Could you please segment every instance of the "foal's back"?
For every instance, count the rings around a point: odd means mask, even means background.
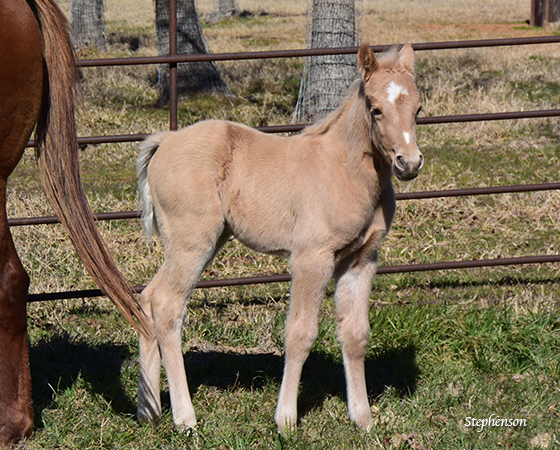
[[[308,232],[312,229],[314,241],[336,239],[347,226],[353,230],[341,234],[345,240],[368,222],[371,211],[371,200],[359,178],[345,170],[341,145],[325,136],[310,136],[305,134],[291,137],[284,137],[265,134],[243,125],[224,121],[204,121],[176,132],[158,134],[152,138],[159,145],[149,164],[148,180],[151,187],[159,227],[174,229],[173,221],[182,222],[185,230],[200,230],[220,220],[241,242],[258,251],[270,253],[287,254],[291,252],[296,239],[309,240]],[[363,196],[350,195],[361,190]],[[332,246],[344,245],[332,242]],[[348,196],[353,198],[349,205]]]

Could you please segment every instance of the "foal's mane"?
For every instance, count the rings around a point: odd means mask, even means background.
[[[357,99],[361,101],[365,101],[364,82],[360,77],[352,83],[345,96],[341,104],[333,111],[326,116],[303,130],[301,135],[316,136],[326,133],[338,120],[345,110]],[[398,48],[394,46],[377,58],[378,67],[379,69],[391,71],[395,68],[399,60]]]

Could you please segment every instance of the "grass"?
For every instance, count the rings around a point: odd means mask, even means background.
[[[303,372],[299,402],[300,424],[292,434],[277,435],[273,419],[283,364],[283,328],[289,301],[289,284],[278,284],[196,290],[188,304],[183,343],[190,388],[200,424],[194,433],[179,433],[172,425],[167,385],[162,386],[164,412],[160,422],[140,427],[135,418],[138,347],[136,335],[107,299],[78,299],[29,305],[29,316],[35,428],[33,436],[19,445],[20,449],[245,449],[374,448],[409,449],[550,449],[559,447],[560,289],[558,264],[379,275],[372,286],[370,317],[372,331],[366,359],[367,380],[374,425],[369,435],[356,429],[346,418],[344,373],[338,344],[331,285],[321,313],[319,337]],[[560,195],[555,191],[544,192],[398,202],[394,226],[381,249],[381,265],[558,253]],[[420,177],[409,184],[396,182],[396,191],[408,191],[556,181],[560,172],[560,130],[557,118],[418,127],[418,141],[428,161]],[[560,49],[553,45],[417,53],[417,82],[427,116],[556,108],[559,96]],[[523,26],[529,7],[514,0],[492,0],[482,4],[421,0],[407,3],[365,2],[363,40],[376,43],[538,35],[545,31]],[[229,119],[252,125],[288,124],[298,93],[303,59],[222,63],[219,68],[235,97],[228,99],[203,96],[181,101],[179,115],[181,127],[206,118]],[[79,122],[80,135],[157,132],[167,127],[167,111],[157,106],[156,67],[143,66],[82,70],[86,106]],[[283,0],[258,3],[268,13],[203,28],[213,52],[305,47],[305,4]],[[94,287],[59,225],[13,228],[16,247],[31,277],[31,293]],[[82,158],[85,188],[95,211],[131,210],[137,208],[134,167],[136,148],[133,144],[103,145],[84,148]],[[112,43],[107,54],[87,53],[81,57],[152,55],[156,53],[151,0],[106,0],[107,31]],[[127,278],[134,284],[147,284],[163,260],[160,242],[143,239],[137,220],[102,222],[99,226]],[[202,277],[206,279],[286,272],[286,261],[250,252],[232,240]],[[39,184],[32,152],[26,153],[10,181],[9,216],[52,215]],[[508,419],[526,419],[525,427],[466,427],[466,417],[485,419],[492,414]],[[120,37],[141,37],[138,52],[129,50]],[[201,16],[213,9],[213,0],[199,0]],[[255,10],[253,2],[239,0],[241,9]],[[60,1],[69,12],[69,0]]]

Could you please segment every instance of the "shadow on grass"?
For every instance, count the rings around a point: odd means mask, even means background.
[[[466,280],[462,279],[455,279],[435,278],[429,282],[429,288],[454,288],[477,287],[487,286],[494,287],[498,286],[503,287],[509,287],[526,286],[530,284],[542,286],[552,285],[558,282],[558,277],[553,275],[546,276],[522,276],[502,275],[494,273],[488,275],[489,278],[492,274],[492,279],[485,278],[471,279]]]
[[[188,352],[184,359],[191,391],[194,395],[200,386],[211,386],[230,391],[240,388],[247,389],[262,389],[269,381],[279,385],[281,381],[284,362],[282,357],[272,354],[249,354],[206,352]],[[400,396],[409,396],[415,392],[420,371],[416,363],[416,350],[413,344],[402,347],[382,350],[376,355],[366,359],[366,382],[370,401],[373,401],[389,387],[393,387]],[[313,351],[304,366],[301,382],[301,390],[298,400],[298,413],[302,416],[322,405],[327,397],[336,396],[346,401],[346,387],[344,369],[342,363],[335,361],[332,355]]]
[[[90,388],[92,392],[101,396],[110,403],[114,413],[134,414],[136,406],[126,394],[120,382],[121,369],[124,362],[130,358],[130,352],[128,346],[111,344],[93,345],[86,341],[76,342],[64,334],[38,342],[30,348],[30,365],[32,380],[32,394],[35,416],[35,428],[44,426],[41,422],[42,411],[52,403],[56,394],[72,387],[80,376]]]
[[[29,349],[33,388],[33,398],[37,428],[42,428],[41,418],[43,410],[53,403],[55,392],[61,393],[66,389],[72,388],[78,378],[82,378],[95,394],[102,396],[110,405],[116,414],[135,414],[136,408],[135,400],[129,398],[121,385],[120,379],[122,366],[131,357],[127,345],[92,345],[85,342],[72,342],[67,335],[60,335],[50,339],[39,342]],[[283,370],[283,358],[274,354],[249,354],[194,351],[184,355],[190,389],[194,395],[201,386],[211,386],[230,391],[238,389],[264,389],[268,383],[280,384]],[[382,350],[375,355],[366,359],[366,379],[369,398],[373,401],[389,387],[393,388],[402,396],[413,395],[420,372],[416,364],[416,351],[413,344],[407,346]],[[305,364],[301,381],[298,410],[301,417],[321,406],[327,397],[334,396],[346,400],[344,369],[342,363],[336,361],[332,355],[320,352],[312,352]],[[162,406],[169,406],[169,396],[166,392],[162,394]]]

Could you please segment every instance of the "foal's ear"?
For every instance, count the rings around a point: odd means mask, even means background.
[[[364,82],[367,82],[373,73],[377,69],[378,65],[377,60],[372,51],[369,44],[363,44],[360,49],[358,53],[358,66],[360,74]]]
[[[403,69],[411,75],[414,76],[415,72],[415,58],[413,49],[410,42],[407,42],[402,48],[399,53],[399,63]]]

